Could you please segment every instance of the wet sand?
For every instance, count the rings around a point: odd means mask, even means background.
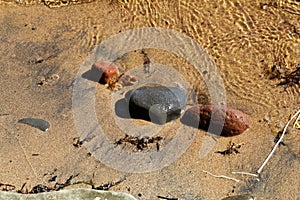
[[[130,193],[138,199],[157,199],[157,195],[182,199],[218,199],[236,194],[251,193],[259,199],[299,199],[300,130],[290,129],[284,140],[285,144],[280,146],[262,172],[259,183],[253,177],[231,174],[235,171],[256,172],[274,145],[274,139],[293,113],[299,108],[299,84],[276,85],[282,81],[278,78],[270,79],[273,65],[277,65],[288,72],[295,70],[300,62],[300,3],[296,1],[243,1],[206,1],[201,3],[186,1],[155,2],[129,1],[98,1],[54,8],[37,3],[25,4],[0,1],[0,32],[1,60],[0,89],[1,93],[0,110],[0,183],[12,184],[19,190],[25,182],[25,189],[29,190],[37,184],[51,185],[55,183],[48,180],[57,175],[57,182],[62,183],[72,175],[80,174],[72,181],[92,181],[96,186],[126,177],[127,179],[109,190]],[[139,173],[123,172],[105,165],[90,154],[85,145],[74,147],[74,138],[79,137],[72,102],[72,95],[78,72],[87,60],[96,46],[110,37],[128,30],[143,27],[157,27],[175,30],[188,36],[201,45],[214,62],[224,83],[226,103],[230,107],[241,110],[250,116],[252,124],[249,130],[238,136],[228,138],[212,136],[201,130],[193,130],[190,140],[190,145],[178,159],[161,169],[151,172]],[[113,102],[118,100],[130,86],[114,93],[102,85],[90,82],[91,86],[96,90],[95,113],[108,139],[114,142],[124,136],[124,131],[115,123],[129,120],[115,115]],[[186,60],[163,50],[147,49],[152,62],[175,68],[189,84],[187,88],[195,91],[199,103],[211,103],[211,99],[203,79]],[[136,66],[143,66],[143,54],[139,51],[127,53],[115,61],[129,73],[134,75]],[[162,127],[156,135],[163,135],[166,139],[160,148],[168,144],[176,134],[176,130],[182,126],[179,119]],[[28,117],[40,118],[50,122],[50,129],[46,132],[16,122],[20,119]],[[238,154],[223,155],[215,152],[225,150],[230,142],[243,143]],[[226,175],[240,180],[240,182],[213,177],[203,172],[203,170],[219,175]],[[203,157],[199,156],[200,148],[211,141],[212,150]],[[40,80],[58,74],[59,80],[40,85]],[[157,80],[174,85],[176,81],[154,74]],[[133,124],[145,126],[150,123],[137,120]],[[69,187],[90,187],[87,185],[81,184]],[[211,80],[215,79],[212,73]]]

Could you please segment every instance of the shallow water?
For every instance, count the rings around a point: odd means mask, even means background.
[[[126,192],[140,199],[155,199],[157,195],[187,199],[219,199],[228,195],[251,192],[260,199],[295,199],[300,195],[298,190],[299,186],[299,130],[292,130],[286,138],[286,146],[280,146],[263,172],[260,182],[256,182],[248,177],[231,175],[231,171],[245,171],[254,173],[259,167],[274,145],[273,140],[292,114],[299,108],[299,84],[277,86],[279,79],[270,79],[272,66],[279,65],[281,69],[290,72],[296,69],[300,61],[300,1],[294,1],[139,1],[94,1],[89,3],[78,1],[73,3],[49,1],[0,1],[0,21],[1,71],[0,86],[1,95],[0,112],[10,114],[0,117],[1,160],[0,181],[15,185],[20,188],[25,181],[28,188],[40,183],[51,184],[47,181],[51,173],[58,175],[60,182],[72,174],[80,173],[79,180],[92,180],[98,184],[116,180],[126,175],[127,180],[111,189]],[[210,103],[224,104],[247,113],[251,118],[252,124],[251,129],[239,136],[228,138],[213,138],[200,130],[193,130],[185,141],[187,146],[177,142],[179,157],[158,170],[145,173],[122,172],[117,167],[107,166],[87,154],[90,147],[96,152],[98,143],[75,148],[72,144],[74,138],[80,136],[80,127],[90,127],[90,121],[79,121],[73,112],[74,108],[74,88],[81,76],[91,64],[103,57],[123,68],[126,73],[138,76],[139,84],[150,82],[158,82],[171,86],[179,84],[196,94],[190,96],[189,107],[196,102],[204,104]],[[84,78],[90,88],[83,87],[83,96],[91,94],[96,97],[92,108],[82,108],[81,112],[90,111],[100,124],[106,138],[112,143],[131,131],[133,135],[140,135],[134,128],[141,126],[167,138],[161,148],[170,143],[181,126],[180,121],[175,121],[163,127],[159,126],[155,128],[142,121],[129,121],[114,114],[114,106],[124,93],[136,86],[126,87],[114,93],[102,86]],[[34,117],[50,121],[51,127],[46,134],[16,123],[19,118]],[[213,152],[226,149],[229,142],[244,142],[239,154],[226,156]],[[41,76],[50,76],[57,73],[60,78],[56,84],[40,86],[36,84]],[[202,170],[235,177],[244,181],[238,183],[205,175]],[[151,59],[150,73],[144,71],[144,56],[143,49]],[[146,32],[138,28],[160,28],[162,37],[153,37],[158,32]],[[106,51],[97,46],[106,43]],[[122,169],[122,160],[117,161]],[[177,31],[173,35],[168,30]],[[106,155],[111,155],[108,149]]]

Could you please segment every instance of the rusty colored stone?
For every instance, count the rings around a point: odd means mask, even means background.
[[[250,120],[248,116],[242,112],[238,110],[224,106],[212,105],[196,105],[187,110],[184,115],[182,119],[182,123],[211,132],[211,133],[227,137],[238,135],[242,133],[250,127]],[[213,118],[211,117],[214,112]]]
[[[117,67],[116,67],[112,64],[107,63],[102,61],[99,61],[92,65],[92,72],[97,74],[96,75],[99,77],[99,83],[103,84],[107,84],[113,81],[113,80],[117,80],[117,79],[119,75],[119,71]]]

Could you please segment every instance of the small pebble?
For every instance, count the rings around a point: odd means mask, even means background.
[[[39,77],[39,81],[37,83],[38,86],[51,85],[53,85],[57,83],[59,79],[60,78],[58,74],[54,74],[50,76],[43,76]]]
[[[47,131],[50,127],[50,124],[46,121],[42,119],[30,118],[23,118],[18,121],[18,123],[21,123],[26,124],[39,129],[43,131]]]
[[[270,116],[267,115],[263,118],[264,122],[269,123],[270,121]]]
[[[225,106],[211,105],[196,105],[187,110],[184,115],[182,119],[182,123],[198,128],[206,130],[210,127],[210,131],[211,133],[219,135],[221,131],[221,136],[228,137],[238,135],[242,133],[250,127],[250,120],[248,116],[242,112]],[[214,119],[211,119],[213,113]]]
[[[99,83],[104,84],[108,84],[114,80],[116,80],[117,79],[119,75],[119,71],[117,67],[116,67],[112,64],[107,63],[102,61],[99,61],[92,65],[92,72],[97,74],[99,78]]]

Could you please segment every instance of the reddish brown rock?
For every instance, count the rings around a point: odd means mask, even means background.
[[[97,74],[98,77],[99,75],[99,83],[106,84],[113,82],[113,80],[117,80],[119,75],[119,71],[117,67],[116,67],[112,64],[111,64],[101,61],[94,63],[92,67],[92,71]]]
[[[197,105],[187,110],[182,118],[182,123],[198,128],[211,132],[211,133],[227,137],[238,135],[242,133],[250,127],[250,120],[248,116],[242,112],[225,106],[209,105]],[[214,114],[212,119],[212,113]]]

